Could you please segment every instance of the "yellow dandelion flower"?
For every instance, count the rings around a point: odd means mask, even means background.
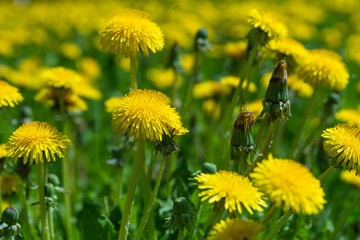
[[[250,112],[254,113],[258,117],[263,109],[262,99],[258,99],[260,100],[255,100],[247,104],[246,105],[246,109]]]
[[[335,117],[335,119],[339,121],[349,123],[347,124],[358,126],[356,127],[360,128],[360,113],[358,110],[354,109],[343,109],[338,111]]]
[[[299,65],[297,73],[300,78],[314,87],[321,87],[333,89],[339,91],[345,88],[348,83],[349,79],[349,75],[344,64],[341,60],[336,53],[329,51],[313,51],[312,49],[309,53]]]
[[[7,153],[6,148],[6,146],[5,148],[6,144],[0,144],[0,159],[7,157]]]
[[[45,103],[55,110],[58,110],[60,107],[60,96],[57,92],[50,88],[45,88],[40,91],[34,98],[36,101],[40,102]],[[67,112],[71,112],[86,111],[88,108],[86,102],[77,95],[72,92],[66,92],[64,96],[64,98],[65,108]]]
[[[91,79],[95,79],[99,77],[101,74],[101,68],[98,62],[94,59],[90,57],[85,57],[81,59],[79,63],[79,67],[80,71]]]
[[[237,88],[240,82],[240,78],[233,76],[225,76],[220,79],[220,83],[221,83],[226,86],[231,86],[229,87]],[[257,91],[257,87],[255,83],[251,82],[250,81],[249,88],[249,92],[253,93]],[[242,85],[242,89],[246,89],[248,80],[244,80]]]
[[[263,230],[264,226],[261,224],[253,220],[237,219],[231,219],[227,218],[226,220],[222,220],[211,229],[208,239],[211,240],[254,240],[258,239],[258,234]]]
[[[122,97],[120,103],[112,113],[113,126],[115,131],[121,134],[126,134],[139,140],[161,141],[164,133],[169,136],[178,135],[182,135],[189,131],[182,127],[180,117],[173,107],[172,109],[169,104],[170,100],[167,96],[159,92],[152,90],[135,90]]]
[[[163,49],[164,45],[164,37],[159,27],[153,22],[152,22],[148,13],[142,11],[130,9],[126,9],[114,14],[108,21],[105,27],[100,32],[100,43],[104,51],[123,55],[126,57],[135,57],[142,52],[145,56],[149,56],[149,49],[154,53]]]
[[[36,121],[21,125],[16,131],[14,131],[7,144],[6,148],[8,152],[8,156],[12,158],[16,164],[18,158],[22,158],[24,165],[28,160],[32,163],[38,164],[40,162],[46,161],[50,162],[51,160],[56,161],[55,154],[60,158],[63,158],[66,150],[71,144],[71,141],[65,135],[60,132],[53,126],[45,122],[40,122]]]
[[[214,119],[218,119],[220,115],[221,111],[221,107],[219,103],[212,99],[208,99],[203,102],[202,106],[206,114],[210,116]]]
[[[194,177],[197,182],[198,188],[202,190],[199,194],[202,202],[208,199],[210,204],[224,200],[224,207],[231,212],[234,212],[236,210],[241,214],[244,207],[250,214],[253,214],[253,210],[259,211],[263,211],[263,207],[267,206],[263,198],[263,194],[250,182],[248,178],[238,174],[234,172],[226,171],[219,171],[214,174],[207,174],[201,173]]]
[[[81,78],[79,74],[78,74],[74,71],[73,70],[62,67],[54,67],[56,68],[49,69],[44,71],[43,76],[46,81],[47,85],[52,87],[55,88],[60,88],[69,89],[73,88],[73,86],[80,83],[81,82]]]
[[[117,109],[117,105],[118,107],[122,102],[122,97],[113,97],[105,101],[105,108],[106,112],[111,113]]]
[[[12,174],[6,174],[1,177],[1,194],[4,196],[9,196],[17,192],[18,191],[20,182],[20,177],[19,179],[18,175]]]
[[[194,98],[198,98],[199,99],[204,98],[208,98],[213,97],[217,95],[225,95],[229,93],[230,92],[230,88],[216,81],[202,81],[204,82],[197,83],[194,85],[193,90],[193,94]]]
[[[67,42],[60,45],[60,50],[63,56],[69,59],[74,60],[78,59],[81,55],[82,54],[80,49],[78,45],[75,44],[70,42]]]
[[[306,56],[307,52],[306,48],[299,42],[293,39],[289,38],[281,38],[279,39],[274,39],[270,41],[267,45],[267,48],[272,51],[282,54],[282,55],[291,56],[296,60],[304,58]]]
[[[254,172],[250,174],[250,176],[256,186],[268,195],[271,202],[278,207],[283,206],[284,212],[289,208],[296,213],[309,214],[317,214],[323,207],[326,202],[324,198],[324,193],[319,180],[315,178],[309,169],[299,163],[289,159],[281,159],[273,158],[270,153],[267,160],[264,160],[254,168]]]
[[[192,70],[194,66],[194,56],[191,54],[185,54],[181,56],[181,64],[187,73],[190,73]]]
[[[357,177],[355,169],[350,171],[342,171],[340,176],[341,180],[345,182],[353,185],[358,188],[360,188],[360,176],[358,176]]]
[[[309,84],[299,79],[297,75],[292,75],[288,76],[288,87],[295,92],[296,92],[297,95],[301,97],[308,98],[312,96],[314,90],[312,86]]]
[[[9,107],[14,107],[23,101],[23,97],[17,88],[8,84],[7,82],[0,80],[0,108]]]
[[[243,57],[244,56],[246,52],[247,44],[245,41],[239,41],[237,42],[227,42],[224,46],[224,53],[232,58],[238,59]]]
[[[93,86],[92,86],[90,82],[87,78],[81,77],[79,82],[73,86],[72,91],[77,95],[84,98],[94,100],[100,100],[102,97],[102,93],[97,89]]]
[[[279,38],[286,37],[288,32],[286,26],[280,21],[278,16],[271,12],[270,11],[253,9],[250,13],[248,21],[253,27],[258,29],[266,33],[269,38]]]
[[[157,88],[164,89],[171,87],[173,85],[175,78],[175,74],[173,70],[174,69],[168,68],[169,69],[164,69],[152,68],[154,69],[149,69],[146,73],[146,75],[148,78]]]
[[[360,131],[356,127],[350,126],[346,124],[340,124],[334,127],[326,129],[321,136],[325,139],[323,146],[325,151],[327,151],[330,156],[339,167],[342,168],[345,164],[348,170],[355,169],[357,170],[357,175],[360,171]]]

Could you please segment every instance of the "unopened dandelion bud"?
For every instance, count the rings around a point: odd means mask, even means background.
[[[3,212],[1,218],[1,222],[5,223],[10,226],[14,225],[18,222],[19,218],[19,214],[16,208],[12,207],[7,207]]]
[[[277,119],[286,119],[291,116],[289,95],[288,91],[287,82],[287,77],[286,62],[282,59],[277,65],[274,70],[268,86],[263,104],[264,108],[259,117],[261,117],[264,113],[269,112],[270,117],[273,122]]]
[[[182,197],[178,197],[174,202],[173,206],[174,214],[178,215],[185,214],[189,212],[189,208],[188,203],[186,199],[187,198]]]
[[[234,124],[233,134],[231,140],[231,159],[235,161],[239,160],[242,154],[241,152],[244,151],[248,153],[252,150],[254,150],[255,146],[254,140],[252,132],[252,127],[255,121],[255,114],[251,112],[244,110],[242,110]]]
[[[202,29],[199,29],[197,33],[196,32],[194,47],[195,51],[200,51],[198,50],[205,51],[208,49],[209,49],[210,45],[208,41],[208,31],[204,28],[200,28]]]
[[[168,224],[173,228],[178,228],[182,230],[186,228],[188,230],[190,230],[193,225],[192,219],[192,214],[190,210],[189,205],[185,197],[179,197],[174,201],[173,206],[173,210],[171,218],[169,220]]]
[[[160,152],[161,153],[165,156],[167,156],[174,152],[176,152],[175,153],[179,151],[179,149],[175,141],[173,141],[173,136],[175,135],[169,136],[164,134],[162,138],[162,141],[157,141],[156,145],[155,146],[155,151],[156,153]]]
[[[202,166],[201,170],[203,173],[207,173],[212,174],[217,172],[217,168],[215,164],[207,162],[205,162]]]

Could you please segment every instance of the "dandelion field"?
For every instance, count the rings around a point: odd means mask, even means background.
[[[360,39],[359,16],[360,4],[357,0],[283,1],[186,1],[1,1],[0,6],[0,199],[1,204],[0,239],[120,239],[235,239],[360,239],[360,142],[359,67]]]

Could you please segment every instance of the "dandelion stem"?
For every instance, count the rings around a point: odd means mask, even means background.
[[[179,229],[178,240],[183,240],[184,233],[184,229],[180,228]]]
[[[266,214],[261,222],[262,224],[266,224],[269,219],[270,221],[270,219],[273,215],[277,209],[278,208],[274,205],[273,204]]]
[[[51,207],[48,207],[47,210],[47,217],[49,229],[49,233],[50,237],[49,239],[55,239],[54,229],[53,218],[53,211]]]
[[[126,199],[125,205],[120,228],[118,240],[126,240],[127,238],[129,227],[130,222],[131,210],[135,194],[136,186],[141,162],[145,160],[145,154],[144,141],[138,141],[137,152],[132,172],[129,186],[127,194]]]
[[[162,159],[160,168],[156,181],[153,192],[150,199],[147,204],[147,206],[145,210],[145,212],[142,218],[141,223],[138,229],[137,233],[135,237],[135,240],[139,240],[144,229],[150,214],[156,198],[157,194],[161,181],[165,165],[167,158],[167,156],[163,156]]]
[[[32,238],[30,224],[28,211],[26,194],[25,191],[25,183],[22,181],[20,184],[20,189],[19,189],[21,205],[22,205],[22,210],[21,212],[24,220],[23,220],[25,224],[25,227],[27,235],[27,239],[31,240]]]
[[[301,139],[302,133],[303,133],[306,122],[310,115],[312,107],[313,107],[316,96],[317,96],[319,91],[317,87],[314,92],[307,105],[306,105],[304,113],[303,113],[301,121],[299,127],[297,128],[297,132],[294,139],[291,149],[289,154],[290,158],[294,158],[297,153],[297,149],[299,144],[299,142]]]
[[[334,166],[332,166],[332,165],[328,167],[318,178],[322,183],[333,171],[335,169]]]
[[[44,172],[43,168],[45,168],[45,163],[40,163],[37,167],[38,188],[39,193],[39,197],[41,214],[41,238],[42,240],[49,239],[47,231],[48,231],[46,221],[46,212],[45,197],[44,188],[45,184],[44,179]]]
[[[196,230],[197,224],[203,204],[202,204],[203,202],[198,199],[197,206],[197,212],[196,212],[193,224],[193,226],[189,234],[189,239],[194,239],[195,232]]]
[[[276,223],[271,229],[268,235],[267,236],[266,240],[271,240],[276,236],[278,232],[282,227],[288,219],[292,214],[292,213],[289,208],[283,215]]]
[[[136,57],[131,56],[130,59],[130,72],[131,84],[130,86],[132,90],[136,90],[137,89],[136,72]]]
[[[244,176],[248,176],[250,172],[254,169],[257,164],[258,163],[264,158],[270,147],[272,142],[273,137],[280,120],[278,119],[276,120],[271,122],[268,132],[266,140],[262,148],[261,153],[256,159],[246,172]]]

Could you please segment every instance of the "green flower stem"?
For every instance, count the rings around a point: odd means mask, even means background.
[[[44,240],[48,240],[48,231],[46,221],[46,210],[45,197],[44,188],[45,184],[44,179],[44,174],[43,174],[45,166],[45,163],[39,163],[37,166],[38,189],[39,193],[39,197],[41,214],[41,239]]]
[[[171,100],[174,107],[178,109],[179,107],[179,101],[178,90],[178,86],[177,84],[180,77],[180,74],[174,69],[173,68],[174,74],[174,83],[173,81],[172,87]]]
[[[272,205],[270,209],[268,211],[264,217],[261,222],[262,224],[266,224],[269,219],[270,221],[270,219],[273,215],[277,209],[278,208],[274,205]]]
[[[197,223],[199,219],[200,213],[202,209],[203,204],[202,204],[203,202],[198,199],[197,204],[197,208],[196,208],[197,210],[195,214],[195,217],[193,222],[193,226],[189,234],[189,239],[194,239],[195,237],[195,232],[197,227]]]
[[[181,117],[184,118],[184,114],[186,114],[192,98],[192,91],[194,83],[198,80],[199,76],[198,77],[199,73],[201,64],[201,53],[200,51],[196,51],[195,53],[195,57],[193,69],[193,76],[190,80],[187,86],[187,90],[186,90],[184,98],[183,103],[180,114]]]
[[[208,219],[205,223],[203,227],[203,229],[206,235],[208,234],[208,233],[211,229],[211,227],[221,219],[223,215],[225,210],[224,207],[220,207],[222,208],[217,211],[213,211]]]
[[[272,142],[273,137],[280,120],[278,119],[276,120],[271,122],[268,132],[266,140],[263,146],[261,151],[261,155],[259,155],[253,163],[248,169],[245,173],[245,176],[248,176],[250,172],[254,169],[257,164],[258,163],[264,158],[270,147]]]
[[[21,203],[22,210],[21,213],[23,217],[23,221],[25,224],[25,228],[27,236],[27,239],[31,240],[32,238],[30,224],[28,211],[26,194],[25,191],[25,183],[22,181],[20,184],[19,195]],[[1,183],[1,179],[0,181]]]
[[[292,213],[289,208],[283,215],[276,223],[271,229],[269,233],[266,238],[266,240],[271,240],[276,236],[278,232],[282,227],[288,219],[292,214]]]
[[[124,169],[124,167],[120,167],[122,168],[117,168],[116,181],[115,192],[114,190],[113,200],[115,204],[119,204],[119,201],[122,189],[122,180]],[[125,167],[125,164],[124,165]]]
[[[319,92],[319,88],[316,88],[313,94],[305,108],[305,110],[302,116],[302,118],[299,127],[297,128],[297,132],[294,139],[290,152],[288,155],[289,157],[293,159],[297,153],[297,149],[303,133],[305,125],[307,121],[307,120],[310,116],[311,110],[315,102],[316,96],[317,96]]]
[[[165,165],[167,158],[167,156],[163,156],[162,159],[160,169],[158,174],[157,177],[153,192],[150,199],[147,204],[147,206],[145,210],[145,212],[142,218],[141,223],[138,229],[137,233],[135,237],[135,240],[139,240],[144,229],[150,214],[156,198],[157,194],[161,181]]]
[[[340,233],[343,228],[344,224],[345,224],[347,219],[353,211],[355,207],[359,206],[360,200],[360,193],[359,195],[357,191],[357,196],[355,200],[356,201],[353,201],[349,208],[348,208],[343,216],[338,220],[333,233],[330,238],[330,240],[336,240],[337,235]]]
[[[54,227],[53,216],[53,210],[50,206],[48,209],[48,216],[49,226],[51,239],[55,239]]]
[[[335,169],[334,166],[332,166],[332,165],[328,167],[318,178],[322,183],[333,171]]]
[[[136,55],[135,57],[131,56],[130,59],[130,74],[131,82],[130,87],[132,90],[136,90],[137,89],[136,72]]]
[[[126,240],[127,238],[129,228],[131,212],[133,201],[134,199],[137,182],[140,166],[142,161],[145,161],[145,145],[144,147],[145,142],[143,141],[138,141],[137,152],[132,172],[131,177],[130,183],[128,189],[124,210],[122,217],[118,240]]]
[[[184,229],[180,228],[179,227],[179,232],[177,240],[178,239],[179,240],[183,240],[184,236]]]

